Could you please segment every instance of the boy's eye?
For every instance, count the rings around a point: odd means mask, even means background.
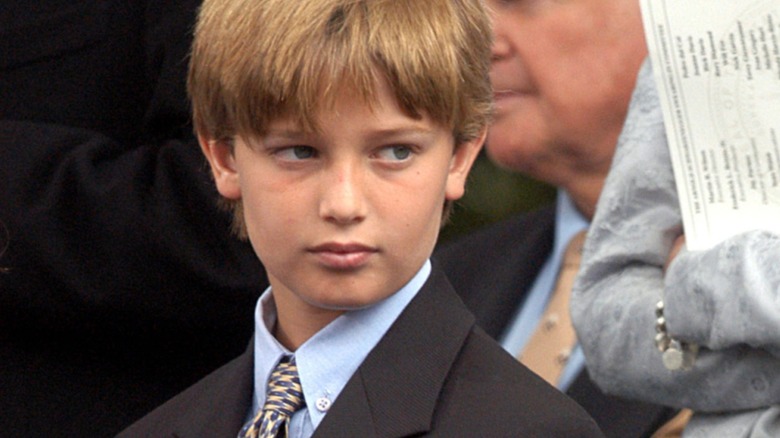
[[[412,152],[410,146],[400,145],[391,146],[385,147],[379,150],[378,154],[379,158],[386,160],[393,161],[402,161],[406,160],[411,156]]]
[[[277,150],[275,153],[279,158],[292,161],[299,160],[303,160],[315,157],[315,151],[313,147],[307,146],[292,146]]]

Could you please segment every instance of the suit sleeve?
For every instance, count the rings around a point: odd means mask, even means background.
[[[5,436],[28,436],[55,423],[61,436],[110,436],[242,351],[252,332],[252,311],[257,297],[267,284],[263,269],[247,243],[237,241],[229,233],[229,216],[215,207],[217,196],[192,133],[184,85],[192,26],[199,0],[167,2],[141,0],[133,1],[7,0],[0,8],[0,223],[0,409],[0,428]]]
[[[718,267],[734,242],[699,255],[683,254],[672,265],[670,275],[665,280],[663,268],[676,236],[682,233],[682,225],[659,102],[648,61],[641,71],[625,127],[586,243],[583,264],[574,289],[571,309],[574,323],[583,347],[591,376],[606,392],[672,406],[693,408],[697,412],[729,411],[760,408],[780,402],[780,358],[770,353],[777,350],[778,337],[776,303],[759,318],[749,313],[763,307],[777,290],[777,270],[770,274],[768,261],[757,267],[756,253],[776,239],[755,246],[757,236],[743,235],[736,239],[745,251],[728,266],[740,271],[734,282],[744,282],[740,290],[729,290],[728,284],[696,283],[703,278],[719,279]],[[693,370],[667,371],[655,344],[655,304],[662,298],[666,299],[669,333],[682,339],[699,341],[702,346]],[[732,312],[743,307],[747,312]],[[727,318],[735,318],[720,326]]]
[[[665,312],[670,332],[673,336],[703,345],[712,350],[723,350],[742,346],[765,350],[775,357],[780,358],[780,303],[777,299],[780,288],[780,235],[766,231],[751,231],[731,238],[706,251],[681,252],[669,268],[665,283],[665,302],[668,308]]]
[[[0,180],[5,190],[0,191],[0,218],[8,241],[2,264],[8,271],[0,277],[0,321],[43,328],[69,326],[85,330],[89,327],[121,331],[127,330],[151,336],[167,333],[165,329],[204,331],[211,329],[233,330],[231,321],[250,321],[246,314],[265,284],[263,269],[246,243],[237,241],[229,233],[229,217],[214,206],[217,198],[197,145],[190,141],[171,140],[160,144],[143,145],[128,150],[105,136],[88,131],[27,122],[0,122]]]
[[[255,299],[267,284],[263,270],[248,244],[236,241],[229,233],[229,216],[216,208],[217,196],[192,133],[184,84],[192,26],[199,1],[163,2],[62,2],[51,0],[13,1],[3,6],[0,45],[5,55],[0,59],[0,243],[0,267],[6,268],[0,279],[0,326],[26,335],[81,337],[86,342],[119,344],[132,339],[145,350],[149,345],[178,345],[183,349],[197,345],[202,353],[232,345],[228,354],[220,354],[214,366],[241,352],[251,331],[251,312]]]

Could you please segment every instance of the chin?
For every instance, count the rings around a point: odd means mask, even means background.
[[[512,171],[525,173],[528,169],[528,158],[526,154],[518,152],[519,147],[515,146],[504,147],[490,146],[492,144],[488,142],[485,148],[487,154],[491,161],[502,168]]]

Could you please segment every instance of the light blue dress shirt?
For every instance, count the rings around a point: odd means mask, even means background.
[[[504,349],[516,357],[524,348],[537,326],[545,310],[552,295],[561,265],[563,254],[568,243],[573,236],[588,227],[588,221],[576,208],[572,200],[563,190],[559,190],[557,198],[555,232],[552,252],[544,264],[524,302],[518,309],[504,333],[500,338],[500,342]],[[584,356],[581,348],[578,344],[573,350],[571,355],[556,386],[564,392],[568,388],[584,366]]]
[[[396,293],[369,307],[344,313],[318,332],[292,353],[279,343],[270,332],[276,321],[276,310],[270,286],[258,300],[255,315],[254,362],[255,383],[252,408],[246,421],[251,421],[257,411],[265,403],[266,384],[270,375],[283,355],[294,356],[298,370],[307,407],[295,413],[290,421],[289,438],[306,438],[311,436],[352,375],[421,288],[430,275],[431,267],[430,261],[426,261],[413,278]]]

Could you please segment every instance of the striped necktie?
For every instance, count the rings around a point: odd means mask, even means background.
[[[295,361],[289,357],[283,357],[271,375],[268,382],[266,400],[263,407],[254,418],[250,426],[243,435],[244,438],[274,438],[288,435],[289,420],[293,413],[305,406],[302,389]]]

